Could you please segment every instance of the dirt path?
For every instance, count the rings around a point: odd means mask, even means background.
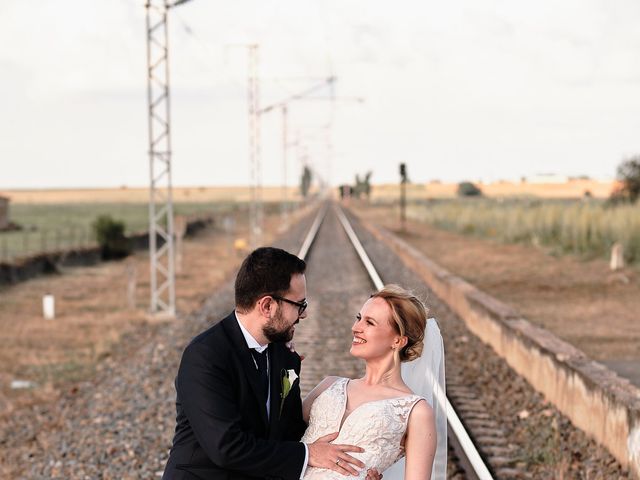
[[[527,319],[546,328],[585,352],[591,357],[608,365],[640,387],[640,273],[636,266],[612,273],[607,262],[600,259],[585,261],[573,256],[554,257],[535,247],[520,245],[507,245],[445,231],[420,223],[407,221],[407,232],[399,232],[399,213],[389,207],[370,207],[353,205],[354,211],[363,218],[384,226],[393,231],[437,263],[495,297],[514,307]]]

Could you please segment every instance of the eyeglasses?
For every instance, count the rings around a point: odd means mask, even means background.
[[[269,295],[274,299],[279,301],[283,301],[285,302],[294,305],[298,307],[298,316],[302,315],[306,309],[308,305],[308,303],[305,298],[302,302],[297,302],[286,298],[275,295]]]

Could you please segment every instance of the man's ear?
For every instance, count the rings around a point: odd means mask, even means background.
[[[270,296],[264,296],[259,299],[257,303],[256,307],[261,315],[268,318],[271,318],[273,309],[276,303],[274,299]]]

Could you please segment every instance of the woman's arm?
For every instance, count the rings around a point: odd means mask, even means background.
[[[432,409],[425,400],[419,400],[411,411],[408,423],[405,444],[405,449],[406,459],[404,480],[430,480],[437,443],[434,414]]]
[[[305,398],[302,403],[303,419],[308,425],[311,407],[316,398],[330,386],[339,378],[335,376],[327,377],[315,387]]]

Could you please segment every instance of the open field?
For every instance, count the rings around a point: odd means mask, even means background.
[[[515,196],[549,198],[582,198],[588,190],[594,198],[608,198],[617,183],[613,181],[605,181],[576,179],[563,183],[534,183],[520,182],[516,183],[505,181],[488,183],[472,182],[480,188],[485,196],[494,197],[511,197]],[[407,200],[420,200],[436,198],[456,198],[457,183],[451,183],[429,182],[430,183],[413,183],[407,184]],[[386,184],[382,185],[372,185],[371,201],[396,201],[400,194],[400,187],[396,184]]]
[[[84,189],[26,189],[0,190],[0,195],[9,197],[12,205],[27,203],[35,204],[100,203],[147,203],[149,198],[148,188],[122,188]],[[542,183],[510,182],[476,183],[485,195],[493,197],[522,196],[532,196],[544,198],[581,198],[587,190],[596,198],[607,198],[618,182],[576,179],[563,183]],[[183,187],[173,186],[173,194],[174,202],[191,203],[224,202],[246,202],[250,200],[250,187],[233,186],[225,187],[197,186]],[[456,197],[457,183],[426,182],[411,183],[407,185],[408,198],[413,199],[442,198]],[[285,192],[282,187],[276,186],[263,187],[263,201],[280,201],[286,196],[287,200],[296,202],[302,200],[297,186],[288,187]],[[372,184],[372,200],[393,200],[399,198],[399,186],[395,184]]]
[[[484,238],[494,239],[506,243],[521,243],[549,247],[554,254],[570,253],[590,257],[608,258],[614,243],[621,243],[627,262],[640,262],[640,204],[608,206],[601,200],[594,199],[584,200],[520,199],[515,198],[505,199],[470,198],[463,199],[437,200],[411,203],[407,209],[407,217],[431,224],[440,228]]]
[[[115,219],[124,221],[127,234],[148,230],[148,205],[141,203],[19,203],[11,206],[11,220],[21,226],[22,230],[0,232],[0,261],[21,257],[44,251],[95,245],[95,238],[91,225],[99,215],[109,215]],[[214,215],[233,211],[237,207],[233,204],[217,202],[189,203],[174,203],[175,216]]]
[[[572,255],[558,256],[550,255],[548,250],[529,244],[506,244],[490,239],[474,237],[444,230],[413,220],[408,220],[406,232],[400,232],[399,209],[387,206],[375,207],[361,204],[355,208],[358,214],[395,232],[434,261],[491,295],[512,306],[527,319],[547,329],[587,353],[591,358],[624,368],[629,365],[637,365],[640,361],[640,324],[637,320],[637,313],[640,309],[640,273],[636,267],[627,267],[621,271],[611,272],[607,260],[599,258],[585,259]]]
[[[147,203],[149,199],[149,188],[122,188],[82,189],[28,189],[0,190],[0,195],[9,197],[12,204],[33,203],[37,204],[96,203]],[[225,203],[246,202],[250,200],[251,194],[249,187],[232,186],[226,187],[209,187],[205,186],[179,187],[174,186],[172,190],[173,200],[179,203]],[[262,197],[265,202],[280,201],[285,195],[282,187],[263,187]],[[297,201],[301,199],[298,187],[289,187],[286,191],[287,200]]]
[[[114,349],[123,348],[130,338],[144,339],[152,335],[158,323],[146,313],[149,303],[149,260],[146,252],[138,252],[125,260],[105,263],[90,267],[70,268],[60,274],[40,277],[0,290],[0,341],[4,347],[0,351],[0,418],[19,406],[33,402],[54,400],[60,392],[73,383],[91,378],[97,365],[103,360],[110,357]],[[236,220],[234,231],[229,232],[215,226],[183,242],[182,267],[177,274],[176,283],[178,316],[182,317],[197,308],[204,299],[239,266],[245,252],[236,252],[233,248],[234,238],[248,238],[248,224],[246,212],[234,213]],[[56,320],[48,321],[42,318],[42,295],[52,293],[56,299]],[[269,242],[282,227],[282,221],[279,215],[266,216],[265,242]],[[132,269],[136,274],[135,305],[129,305],[127,292],[128,276]],[[27,380],[36,384],[36,388],[24,390],[11,390],[11,380]],[[298,210],[293,217],[303,214],[305,210]]]
[[[22,230],[0,232],[0,261],[10,261],[15,258],[27,256],[38,252],[95,245],[95,238],[91,225],[99,215],[109,215],[115,219],[124,221],[126,228],[126,235],[148,230],[148,204],[139,202],[49,203],[46,194],[42,203],[28,202],[11,205],[11,220],[21,226]],[[246,202],[214,201],[193,202],[175,201],[174,206],[174,216],[206,216],[227,214],[246,207]],[[280,207],[268,205],[267,208],[276,209]]]
[[[2,190],[0,194],[10,198],[9,219],[23,228],[17,231],[0,232],[0,261],[8,261],[43,251],[88,246],[96,244],[90,224],[100,215],[110,215],[114,218],[125,222],[127,234],[148,230],[148,209],[149,191],[145,188],[123,188],[116,189],[72,189]],[[246,187],[173,187],[174,212],[175,216],[208,215],[229,212],[247,205],[250,198],[250,189]],[[302,200],[297,187],[290,187],[285,191],[280,187],[264,187],[262,198],[267,203],[278,202],[285,198],[291,203],[297,203]]]

